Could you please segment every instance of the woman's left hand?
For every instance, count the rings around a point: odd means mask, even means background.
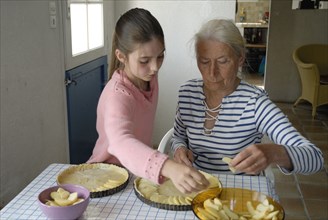
[[[174,160],[178,162],[186,165],[190,167],[192,167],[192,162],[193,164],[194,159],[192,151],[183,146],[180,146],[175,152],[174,156]]]
[[[244,172],[248,174],[258,174],[262,171],[266,169],[270,164],[275,163],[288,169],[292,169],[292,164],[287,152],[283,146],[274,144],[252,144],[243,150],[234,157],[230,164],[230,165],[240,172]]]

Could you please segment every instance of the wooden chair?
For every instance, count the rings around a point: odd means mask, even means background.
[[[324,44],[310,44],[308,45],[304,45],[294,50],[293,55],[293,59],[296,65],[301,79],[302,87],[302,91],[301,95],[294,104],[294,108],[298,105],[301,100],[306,100],[312,104],[312,117],[314,118],[316,114],[317,107],[328,103],[328,45]]]

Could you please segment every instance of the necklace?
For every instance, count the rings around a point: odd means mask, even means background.
[[[217,120],[218,116],[217,114],[217,116],[213,116],[210,114],[209,113],[209,112],[214,113],[218,113],[221,109],[221,103],[217,106],[211,109],[212,108],[209,108],[206,102],[207,101],[203,101],[203,102],[205,106],[205,112],[208,117],[209,115],[209,118],[206,117],[205,119],[208,120]]]
[[[208,120],[213,120],[218,121],[218,116],[221,109],[221,103],[217,106],[213,108],[209,108],[205,100],[204,99],[203,103],[205,107],[205,112],[206,116],[205,117],[205,121]],[[204,124],[204,128],[203,126],[204,130],[204,135],[211,135],[212,133],[212,131],[214,127],[210,129],[209,129],[205,127],[205,122]],[[214,116],[211,114],[209,113],[217,113],[216,116]]]

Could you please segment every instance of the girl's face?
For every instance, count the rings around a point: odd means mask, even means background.
[[[238,57],[232,48],[226,44],[218,41],[212,40],[200,40],[196,46],[197,56],[197,64],[200,71],[202,75],[204,86],[208,89],[228,89],[233,87],[237,76],[238,69],[243,63],[245,57]]]
[[[148,42],[138,45],[134,51],[127,55],[127,57],[124,56],[124,70],[127,74],[129,78],[139,88],[149,84],[148,83],[158,72],[163,62],[165,49],[163,44],[156,38],[152,38],[152,40]],[[121,62],[123,61],[119,59]]]

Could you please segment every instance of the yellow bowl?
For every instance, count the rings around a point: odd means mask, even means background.
[[[211,189],[203,191],[195,196],[192,202],[192,209],[195,215],[200,219],[201,219],[198,208],[204,208],[203,204],[205,200],[209,199],[218,198],[233,211],[240,215],[248,214],[247,204],[246,206],[247,201],[251,201],[254,208],[266,199],[274,206],[274,210],[279,210],[278,219],[283,220],[285,215],[283,207],[276,201],[270,197],[266,195],[259,192],[246,189],[236,188],[211,188]]]

